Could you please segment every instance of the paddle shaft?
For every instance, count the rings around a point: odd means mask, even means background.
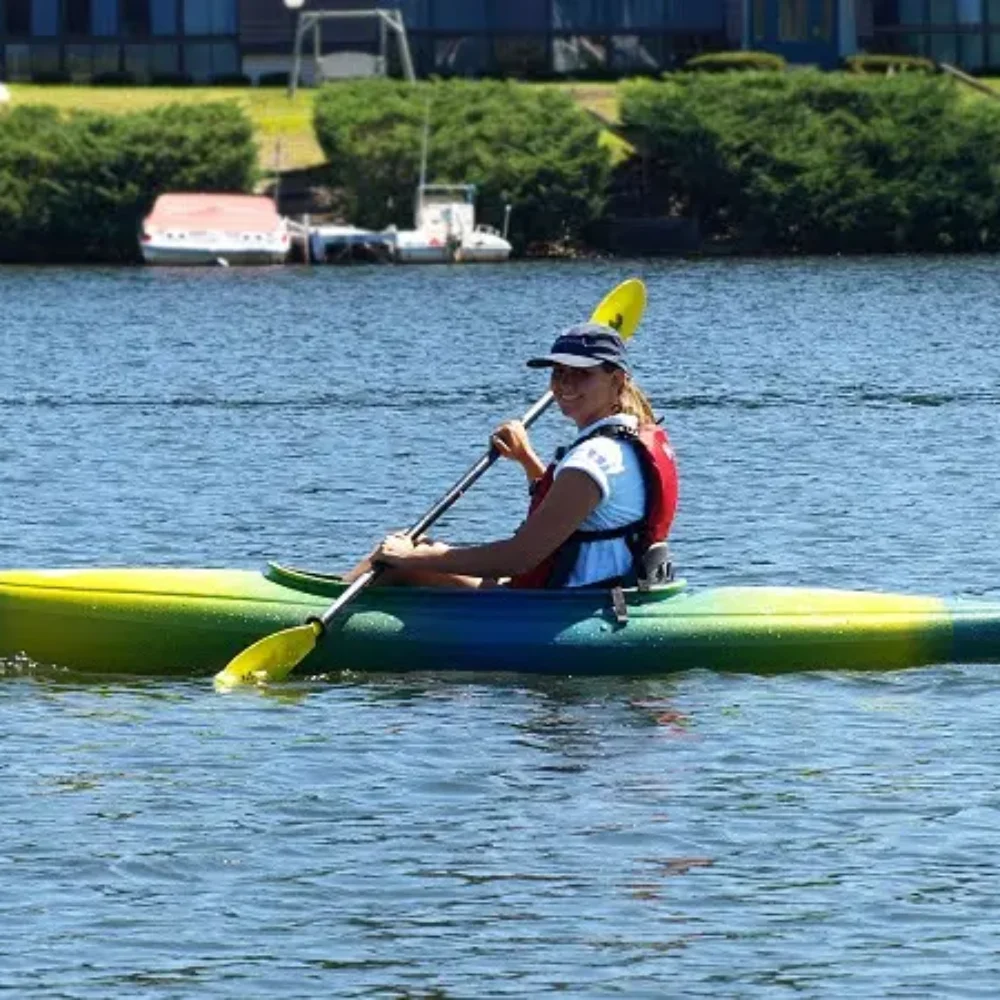
[[[448,510],[461,498],[464,494],[500,457],[495,448],[491,447],[451,488],[446,495],[424,514],[421,519],[405,532],[406,537],[413,539],[422,535]],[[383,567],[375,566],[357,578],[337,600],[319,616],[311,617],[309,621],[318,623],[324,631],[340,611],[359,593],[378,577]],[[551,406],[554,398],[551,391],[547,391],[522,417],[521,422],[527,429]]]

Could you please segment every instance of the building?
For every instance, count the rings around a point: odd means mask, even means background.
[[[418,75],[508,75],[521,77],[618,76],[671,69],[698,52],[741,47],[777,51],[793,61],[833,67],[845,56],[860,50],[916,53],[976,70],[1000,66],[1000,0],[380,0],[307,0],[305,9],[359,9],[391,4],[402,10]],[[14,80],[68,77],[85,81],[99,75],[128,73],[138,81],[186,76],[201,81],[289,69],[295,17],[280,0],[0,0],[0,78]],[[375,22],[335,21],[324,27],[323,50],[376,50],[378,42]]]

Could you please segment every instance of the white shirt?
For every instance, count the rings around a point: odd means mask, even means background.
[[[556,478],[566,469],[575,469],[588,475],[600,489],[602,500],[580,525],[580,530],[603,530],[624,526],[644,517],[646,499],[641,465],[634,446],[618,438],[599,435],[578,444],[574,442],[557,465],[554,474]],[[633,567],[633,557],[623,537],[582,543],[577,562],[566,583],[567,587],[577,587],[628,574]],[[615,415],[595,422],[580,430],[577,441],[604,425],[617,425],[637,429],[639,420],[633,415]]]

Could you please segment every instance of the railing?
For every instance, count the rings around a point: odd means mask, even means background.
[[[942,62],[938,64],[941,71],[957,79],[961,82],[995,99],[1000,100],[1000,94],[992,87],[980,80],[966,73],[953,65]]]

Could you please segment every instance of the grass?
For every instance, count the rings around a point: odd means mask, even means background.
[[[11,94],[11,104],[43,104],[55,106],[64,111],[85,110],[115,114],[146,110],[156,105],[170,103],[201,103],[209,101],[234,101],[246,110],[256,129],[261,167],[267,171],[312,166],[323,162],[323,155],[312,130],[312,108],[316,90],[300,89],[291,100],[283,88],[259,87],[186,87],[168,88],[17,84],[8,84]]]
[[[283,88],[261,87],[187,87],[167,88],[21,84],[9,84],[12,104],[43,104],[56,106],[64,111],[85,110],[115,114],[144,110],[163,103],[198,103],[216,100],[234,100],[247,112],[256,130],[261,167],[266,171],[297,169],[322,164],[324,157],[312,130],[312,113],[315,89],[299,89],[291,100]],[[580,105],[610,124],[617,123],[618,106],[616,84],[553,84],[568,89]],[[611,132],[605,131],[601,137],[616,159],[627,156],[630,147]]]

